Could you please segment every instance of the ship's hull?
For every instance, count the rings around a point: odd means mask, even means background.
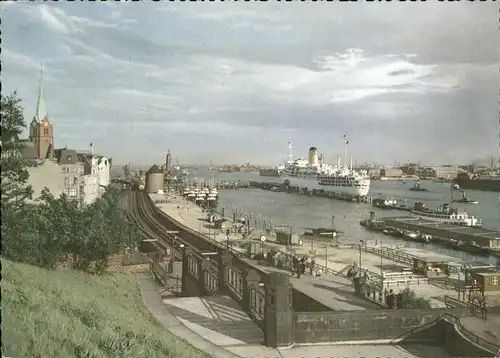
[[[462,189],[469,190],[478,190],[491,191],[500,192],[500,180],[496,180],[492,179],[491,180],[485,179],[472,179],[468,180],[464,179],[458,179],[453,182],[456,184]]]
[[[339,194],[356,197],[363,197],[368,194],[370,187],[370,179],[358,179],[361,183],[361,187],[356,187],[353,181],[342,177],[332,177],[327,180],[318,180],[318,176],[292,176],[285,174],[282,177],[282,182],[293,187],[306,188],[309,190],[321,190],[338,193]]]
[[[270,177],[274,177],[279,178],[279,174],[278,170],[274,169],[260,169],[259,172],[259,176]]]

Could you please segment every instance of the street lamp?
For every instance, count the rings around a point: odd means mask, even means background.
[[[384,280],[383,275],[383,243],[381,239],[380,244],[380,279],[381,289],[383,289]]]
[[[359,272],[361,278],[362,268],[362,248],[363,240],[359,240]]]

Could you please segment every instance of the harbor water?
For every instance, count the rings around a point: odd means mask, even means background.
[[[367,219],[371,210],[375,211],[377,217],[398,216],[409,215],[403,211],[373,209],[371,205],[362,203],[346,202],[332,199],[254,189],[220,190],[219,197],[219,205],[230,216],[234,210],[239,215],[253,218],[252,222],[259,221],[260,226],[264,221],[268,224],[271,220],[273,226],[291,226],[296,234],[302,233],[304,228],[328,228],[332,226],[332,216],[334,221],[334,227],[342,232],[342,241],[348,243],[356,243],[360,240],[381,241],[385,244],[403,243],[400,239],[389,237],[380,233],[367,231],[359,225],[360,220]],[[392,198],[396,198],[402,204],[405,199],[410,203],[421,201],[431,208],[435,208],[439,205],[450,201],[450,184],[427,181],[422,181],[421,186],[426,188],[428,192],[414,192],[407,190],[414,184],[410,180],[404,184],[396,181],[373,181],[371,187],[369,195],[375,197],[381,195]],[[478,217],[483,221],[483,227],[487,229],[500,230],[500,201],[496,193],[481,191],[466,191],[471,199],[479,201],[477,205],[453,203],[453,207],[462,207],[471,215]],[[470,261],[485,262],[491,264],[499,264],[497,258],[493,257],[485,258],[427,243],[424,248],[434,252],[456,257],[458,261]],[[200,178],[219,181],[224,180],[232,181],[265,180],[256,173],[204,173],[200,171],[192,175]],[[412,246],[421,247],[425,244],[419,243],[407,243]],[[457,200],[461,194],[455,193]]]

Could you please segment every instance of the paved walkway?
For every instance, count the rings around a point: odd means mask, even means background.
[[[406,358],[449,357],[443,349],[431,346],[421,345],[396,346],[373,342],[359,342],[352,344],[297,346],[290,349],[273,349],[263,345],[263,332],[247,316],[237,303],[227,297],[211,297],[203,298],[197,297],[161,299],[159,291],[150,277],[143,273],[137,275],[144,303],[157,320],[161,324],[173,335],[188,342],[196,348],[214,357],[229,358],[249,357],[286,358],[348,357],[357,358],[376,358],[383,357]]]
[[[147,274],[138,274],[137,276],[143,300],[145,305],[150,311],[157,321],[173,335],[188,342],[196,348],[215,357],[230,358],[238,358],[239,356],[220,347],[191,330],[185,324],[169,311],[163,302],[158,291],[158,290],[153,281]]]
[[[496,345],[500,348],[500,314],[488,313],[487,319],[486,321],[476,317],[466,317],[461,319],[460,321],[463,327],[470,332],[474,334],[487,341]]]

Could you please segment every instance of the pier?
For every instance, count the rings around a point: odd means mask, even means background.
[[[398,217],[386,217],[381,219],[386,226],[405,230],[418,231],[421,233],[448,240],[454,240],[465,243],[470,242],[475,244],[483,248],[489,249],[493,252],[500,252],[500,231],[496,231],[479,228],[474,228],[463,226],[442,223],[412,216],[400,216]]]
[[[334,191],[318,190],[310,190],[306,188],[294,186],[289,186],[285,184],[280,184],[272,182],[266,181],[261,182],[253,181],[249,181],[249,187],[257,188],[265,190],[277,191],[278,192],[295,193],[301,195],[305,195],[319,197],[328,198],[350,202],[354,202],[371,204],[373,199],[372,197],[368,196],[363,197],[353,196],[348,195],[340,193]]]

